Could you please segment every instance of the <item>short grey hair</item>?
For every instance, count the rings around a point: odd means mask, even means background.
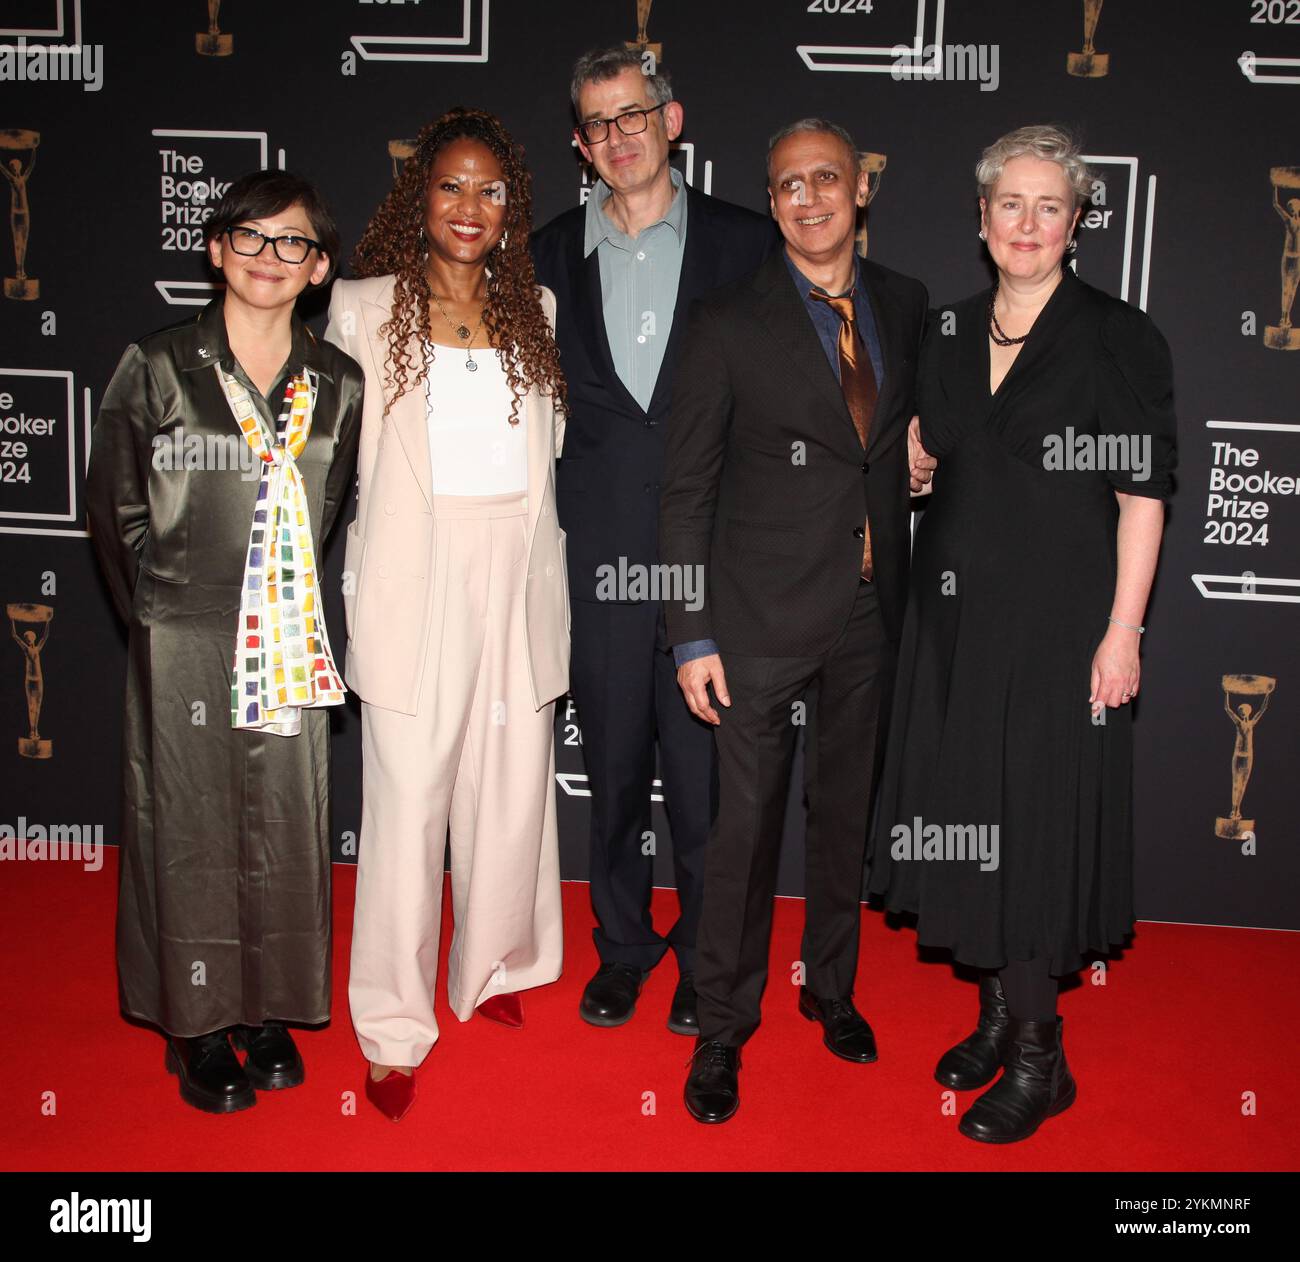
[[[616,77],[632,67],[644,75],[650,94],[657,106],[673,101],[672,87],[667,73],[656,66],[656,73],[646,74],[645,55],[639,49],[620,46],[592,49],[578,58],[573,68],[571,83],[571,99],[575,114],[580,115],[580,93],[585,84],[603,82]]]
[[[802,133],[816,133],[833,135],[847,147],[851,156],[851,163],[856,170],[858,162],[858,151],[855,141],[846,128],[827,119],[814,117],[806,117],[786,125],[774,132],[769,139],[767,149],[766,170],[770,179],[772,155],[779,144],[790,137]]]
[[[1081,155],[1080,144],[1076,137],[1064,128],[1053,125],[1032,125],[1019,128],[1002,136],[984,150],[976,167],[976,179],[980,195],[988,199],[1007,162],[1020,156],[1031,156],[1055,163],[1061,168],[1074,196],[1076,209],[1089,199],[1092,193],[1093,176]]]

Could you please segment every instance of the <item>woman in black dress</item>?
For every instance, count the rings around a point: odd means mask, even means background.
[[[932,314],[917,378],[922,441],[940,463],[918,532],[868,887],[892,909],[917,913],[918,940],[981,970],[979,1028],[940,1059],[935,1078],[952,1089],[975,1089],[1004,1074],[960,1119],[961,1133],[986,1143],[1019,1141],[1073,1102],[1076,1090],[1062,1048],[1056,979],[1124,940],[1132,926],[1131,700],[1139,690],[1139,640],[1160,544],[1175,447],[1171,360],[1166,342],[1146,314],[1087,285],[1063,265],[1092,181],[1073,141],[1056,128],[1037,126],[1013,131],[986,150],[978,166],[982,231],[998,274],[994,287]]]

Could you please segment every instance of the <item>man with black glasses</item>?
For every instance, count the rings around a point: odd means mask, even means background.
[[[571,89],[577,146],[598,177],[586,205],[567,210],[533,236],[537,279],[557,297],[556,334],[568,387],[569,415],[557,480],[557,512],[565,532],[572,611],[571,690],[579,711],[591,799],[590,876],[600,967],[583,992],[581,1016],[595,1026],[618,1026],[630,1018],[649,970],[672,948],[681,971],[668,1020],[669,1030],[697,1034],[693,977],[703,858],[716,798],[715,758],[711,728],[690,714],[677,686],[659,601],[657,531],[666,421],[674,370],[691,300],[754,269],[779,239],[769,219],[690,188],[669,162],[669,146],[682,132],[683,108],[647,54],[617,47],[585,54],[574,67]],[[649,813],[657,737],[681,915],[665,935],[655,930],[650,911],[655,843]]]

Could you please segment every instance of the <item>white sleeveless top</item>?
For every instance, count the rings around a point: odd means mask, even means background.
[[[433,494],[478,495],[522,493],[527,490],[527,426],[524,402],[520,401],[516,425],[509,424],[513,396],[498,351],[490,347],[469,350],[478,370],[471,372],[466,368],[467,352],[461,348],[436,345],[426,381],[426,405]]]

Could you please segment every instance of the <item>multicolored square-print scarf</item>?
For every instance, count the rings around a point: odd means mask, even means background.
[[[263,462],[246,555],[232,678],[231,728],[257,729],[288,737],[300,733],[302,709],[341,704],[346,692],[329,647],[304,483],[296,463],[310,432],[317,385],[313,371],[306,369],[287,384],[276,436],[269,434],[245,387],[218,363],[214,366],[240,431],[256,456]]]

